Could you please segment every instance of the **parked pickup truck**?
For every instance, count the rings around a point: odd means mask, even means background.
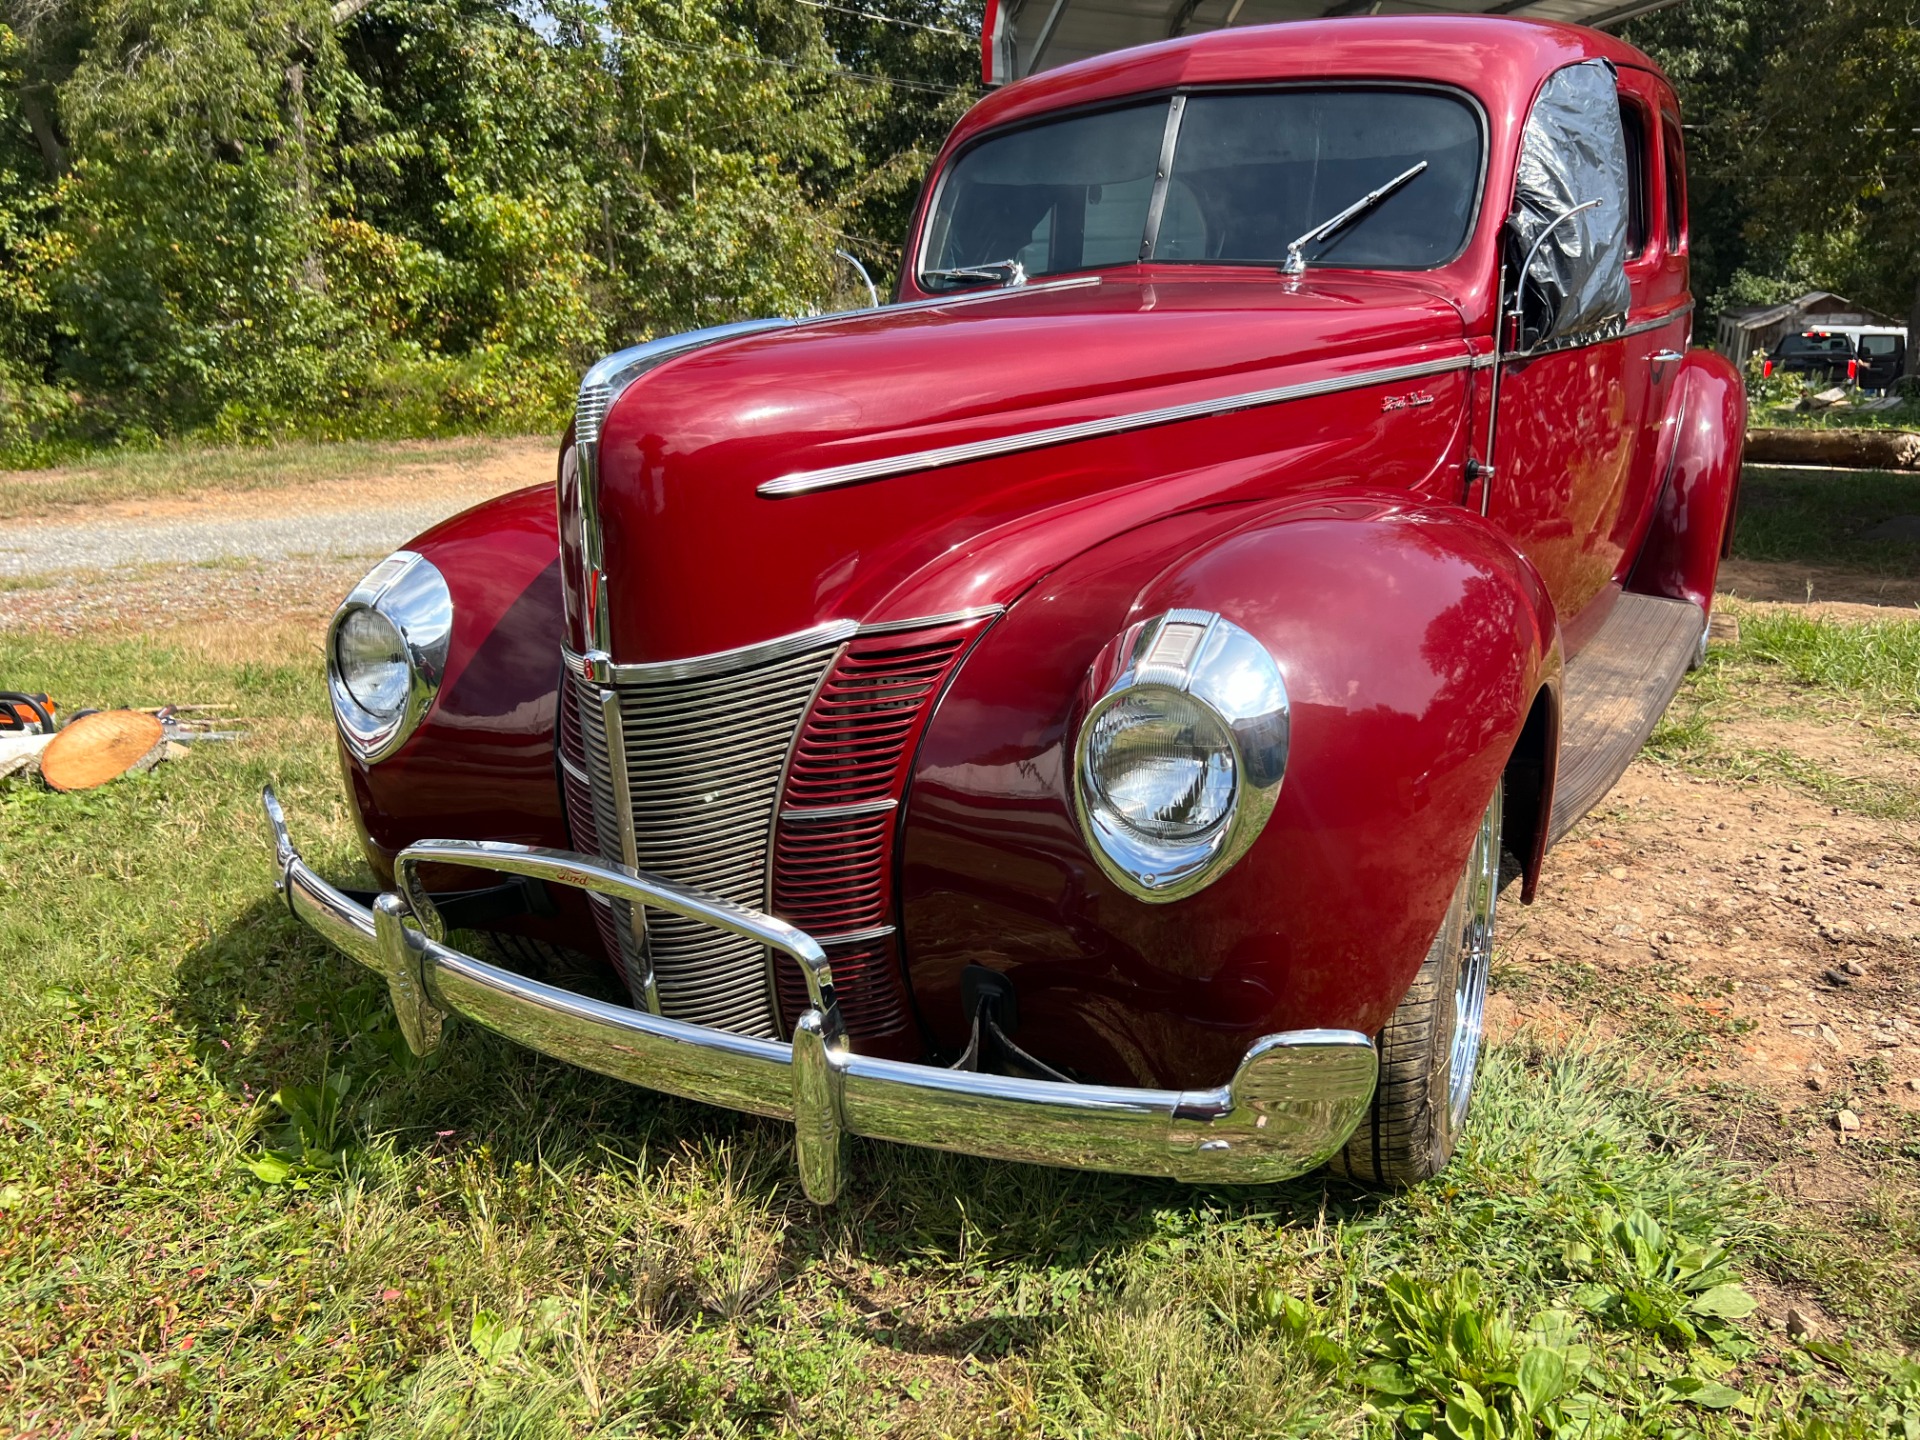
[[[1763,362],[1763,376],[1803,374],[1817,381],[1838,383],[1855,380],[1858,366],[1854,342],[1845,334],[1812,331],[1782,336]]]
[[[504,496],[438,526],[379,564],[342,603],[325,643],[346,788],[380,892],[339,889],[302,861],[268,792],[282,888],[297,917],[384,978],[414,1048],[458,1042],[451,1015],[636,1085],[792,1121],[801,1182],[821,1202],[848,1183],[850,1136],[1197,1182],[1266,1182],[1326,1165],[1374,1185],[1419,1182],[1445,1165],[1470,1111],[1500,891],[1533,900],[1546,851],[1611,787],[1700,653],[1738,475],[1743,387],[1726,361],[1688,346],[1691,321],[1678,101],[1648,58],[1599,32],[1488,17],[1345,19],[1218,32],[1096,58],[1011,85],[977,104],[947,140],[910,227],[894,302],[825,318],[749,320],[624,349],[586,374],[552,487]],[[572,979],[587,955],[613,988]]]

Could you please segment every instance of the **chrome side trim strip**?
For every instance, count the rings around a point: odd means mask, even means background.
[[[800,471],[759,485],[757,493],[768,498],[780,498],[1107,436],[1464,369],[1473,362],[1468,354],[1454,356],[1184,404],[1153,409],[811,471]]]
[[[891,798],[879,800],[815,807],[782,807],[779,818],[783,821],[832,820],[884,813],[897,808],[898,800]]]
[[[930,616],[863,624],[858,632],[862,637],[905,632],[939,627],[999,616],[1005,612],[1006,606],[995,604],[974,607]]]
[[[1505,361],[1520,362],[1537,354],[1552,353],[1597,344],[1659,330],[1691,314],[1696,304],[1690,300],[1661,315],[1635,322],[1616,333],[1596,334],[1590,333],[1570,338],[1574,341],[1542,350],[1504,356],[1493,352],[1475,355],[1471,362],[1471,368],[1477,371],[1491,368]]]

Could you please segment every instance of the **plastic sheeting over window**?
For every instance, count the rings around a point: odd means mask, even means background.
[[[1623,266],[1627,250],[1627,155],[1614,70],[1606,61],[1589,61],[1561,69],[1549,77],[1531,111],[1523,134],[1511,225],[1517,242],[1517,264],[1545,231],[1547,235],[1529,269],[1523,291],[1523,343],[1527,349],[1623,326],[1631,297]],[[1591,200],[1599,204],[1554,226],[1557,217]]]

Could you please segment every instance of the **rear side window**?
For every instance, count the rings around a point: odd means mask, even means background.
[[[1679,121],[1668,115],[1663,126],[1664,142],[1666,220],[1669,250],[1678,251],[1684,247],[1686,240],[1686,195],[1683,148]]]
[[[1621,104],[1621,118],[1625,141],[1628,172],[1627,253],[1631,259],[1643,253],[1647,242],[1649,205],[1648,125],[1646,115],[1638,106],[1624,100]]]

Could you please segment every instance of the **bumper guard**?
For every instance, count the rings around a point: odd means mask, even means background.
[[[415,1053],[428,1054],[441,1043],[444,1016],[455,1013],[542,1053],[657,1091],[793,1122],[800,1179],[811,1200],[832,1204],[844,1184],[847,1137],[855,1135],[1006,1160],[1216,1183],[1270,1183],[1312,1170],[1339,1148],[1365,1113],[1376,1081],[1376,1052],[1367,1036],[1348,1030],[1300,1030],[1268,1035],[1251,1045],[1229,1083],[1213,1089],[1182,1091],[1053,1083],[860,1056],[848,1047],[825,954],[809,935],[775,918],[572,852],[501,843],[432,839],[405,849],[396,862],[397,893],[383,893],[367,909],[310,870],[292,845],[282,808],[269,787],[262,800],[274,838],[280,888],[294,915],[350,957],[385,977],[403,1034]],[[681,915],[767,944],[797,961],[806,977],[812,1004],[798,1020],[791,1044],[730,1033],[596,1000],[520,976],[453,949],[417,872],[423,863],[459,865],[566,885]]]

